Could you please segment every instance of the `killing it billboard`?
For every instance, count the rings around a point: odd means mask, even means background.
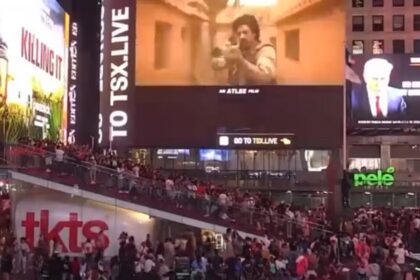
[[[69,17],[55,0],[6,0],[0,2],[0,115],[3,139],[9,142],[17,141],[21,137],[60,139],[65,141],[67,125],[67,74],[69,40],[68,36],[69,24]]]

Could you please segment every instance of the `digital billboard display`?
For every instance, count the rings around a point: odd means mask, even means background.
[[[342,55],[345,36],[345,3],[340,0],[292,0],[288,1],[272,0],[228,0],[224,1],[206,0],[102,0],[101,24],[100,89],[99,144],[106,145],[111,142],[119,146],[177,148],[193,147],[212,148],[220,147],[218,136],[242,133],[253,136],[255,141],[253,145],[231,142],[228,146],[233,148],[260,147],[283,147],[282,138],[274,137],[268,141],[258,135],[292,134],[301,146],[305,139],[320,148],[323,137],[314,135],[324,132],[341,134],[342,106],[344,61]],[[328,143],[337,147],[341,135]],[[305,131],[304,126],[308,118],[313,126]],[[314,128],[323,125],[320,130]]]
[[[345,24],[344,1],[328,0],[305,1],[297,0],[280,1],[276,0],[230,0],[226,1],[200,0],[191,1],[187,0],[170,1],[166,0],[136,0],[136,70],[135,81],[137,86],[164,86],[219,85],[245,86],[294,84],[335,85],[341,84],[343,79],[338,73],[343,69],[342,58],[342,44],[344,40]],[[326,64],[330,67],[319,67]]]
[[[214,92],[212,87],[205,87],[197,91],[185,91],[183,87],[151,87],[147,92],[136,86],[136,97],[133,101],[135,110],[131,114],[136,126],[131,133],[132,137],[135,141],[133,146],[148,148],[195,148],[238,149],[285,149],[308,148],[318,149],[337,148],[341,147],[343,131],[343,86],[278,86],[269,91],[264,91],[257,95],[247,96],[225,96],[221,98]]]
[[[391,54],[389,55],[356,55],[352,57],[352,68],[353,74],[347,87],[347,91],[350,96],[351,118],[353,125],[360,127],[366,127],[370,128],[379,127],[385,128],[387,127],[416,126],[420,125],[420,80],[420,56],[405,54]]]
[[[3,129],[3,136],[6,141],[15,141],[21,137],[60,139],[65,141],[67,122],[67,68],[69,40],[68,36],[69,24],[69,17],[55,0],[14,0],[12,1],[0,1],[0,113]]]

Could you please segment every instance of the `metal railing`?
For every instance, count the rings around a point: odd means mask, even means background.
[[[80,189],[135,203],[157,209],[166,211],[210,223],[233,228],[262,236],[267,231],[272,237],[282,232],[286,236],[290,237],[309,229],[311,236],[318,236],[333,233],[326,224],[319,224],[311,222],[302,223],[296,219],[269,208],[256,208],[245,203],[233,200],[221,201],[217,193],[208,192],[200,194],[187,188],[187,184],[176,184],[171,188],[167,188],[163,181],[155,181],[150,178],[142,177],[136,177],[130,172],[123,172],[85,162],[77,162],[68,157],[64,157],[63,161],[57,161],[55,153],[24,145],[6,145],[6,159],[10,167],[18,171],[59,183],[72,187],[76,186]],[[226,188],[223,193],[231,192]]]

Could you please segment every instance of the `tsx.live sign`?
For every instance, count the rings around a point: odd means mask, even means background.
[[[395,167],[391,166],[392,167],[389,167],[385,170],[380,170],[369,172],[361,172],[353,173],[353,179],[354,187],[371,186],[386,186],[388,187],[393,185],[395,180],[395,176],[394,175],[395,171]]]

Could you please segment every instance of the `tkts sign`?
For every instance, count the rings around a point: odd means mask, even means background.
[[[34,212],[27,212],[26,217],[21,223],[21,225],[24,229],[24,233],[30,246],[33,248],[37,246],[35,242],[38,238],[37,231],[49,240],[56,240],[61,247],[63,253],[82,253],[82,244],[86,240],[80,240],[79,235],[80,231],[85,239],[96,240],[99,236],[99,232],[102,231],[108,230],[108,226],[104,221],[96,220],[83,221],[79,219],[78,213],[69,213],[68,220],[60,220],[54,224],[50,224],[50,214],[48,210],[41,210],[39,221]],[[109,244],[109,240],[108,236],[105,236],[105,248],[108,248]],[[69,233],[64,235],[67,236],[68,240],[63,239],[64,234],[61,233],[65,232]]]

